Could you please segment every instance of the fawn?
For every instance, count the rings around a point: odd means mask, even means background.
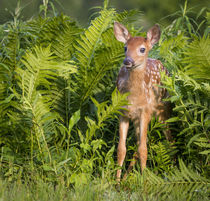
[[[114,26],[114,33],[117,40],[125,44],[125,53],[124,66],[120,69],[117,80],[117,87],[120,93],[124,93],[129,92],[128,99],[129,105],[125,108],[127,109],[120,118],[119,131],[119,141],[117,153],[117,157],[118,165],[122,167],[126,153],[126,141],[130,118],[133,122],[135,127],[138,149],[137,155],[140,160],[142,173],[146,166],[147,156],[147,128],[153,114],[157,115],[162,122],[168,118],[169,118],[170,110],[170,104],[161,100],[167,96],[166,89],[158,87],[161,83],[160,71],[164,71],[168,76],[168,72],[159,60],[148,58],[148,53],[152,48],[160,39],[160,29],[158,25],[153,26],[147,33],[147,38],[141,37],[132,37],[126,28],[121,24],[115,21]],[[121,169],[117,169],[117,180],[120,180],[121,174]],[[170,132],[165,136],[170,138]]]

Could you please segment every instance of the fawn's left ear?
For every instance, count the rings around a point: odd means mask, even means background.
[[[115,22],[114,25],[114,33],[117,40],[124,43],[124,44],[128,42],[127,41],[131,38],[131,36],[126,27],[125,27],[121,24],[117,22]]]
[[[154,44],[155,44],[159,41],[161,33],[160,28],[158,25],[154,25],[152,28],[151,27],[147,33],[147,39],[149,43],[150,49],[152,48]]]

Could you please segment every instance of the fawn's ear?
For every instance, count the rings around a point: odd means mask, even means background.
[[[155,44],[159,41],[161,33],[160,28],[158,25],[154,25],[152,28],[151,27],[147,33],[147,39],[149,43],[150,47],[151,48],[152,48],[154,44]]]
[[[131,36],[127,29],[121,24],[117,22],[115,22],[114,25],[114,33],[117,40],[121,42],[125,43],[129,40]]]

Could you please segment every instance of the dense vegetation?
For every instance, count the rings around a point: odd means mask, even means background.
[[[16,6],[17,2],[19,1],[22,8],[21,14],[21,18],[26,20],[31,18],[32,16],[36,16],[39,12],[39,10],[43,9],[43,4],[40,5],[41,2],[48,3],[48,17],[51,13],[51,16],[62,12],[69,16],[79,21],[84,27],[88,26],[90,20],[94,18],[92,15],[95,11],[95,7],[101,6],[103,0],[48,0],[0,0],[0,25],[12,19],[11,11],[13,11]],[[179,10],[184,1],[182,0],[145,0],[109,0],[109,6],[116,8],[119,11],[127,10],[138,9],[144,13],[144,14],[141,18],[137,19],[137,24],[147,28],[160,21],[161,24],[165,26],[169,25],[173,19],[175,19],[174,13]],[[203,7],[209,7],[209,0],[188,0],[188,7],[193,7],[193,11],[198,14]],[[189,16],[193,16],[193,13],[189,13]]]
[[[167,27],[162,27],[162,34],[160,42],[152,51],[150,56],[161,60],[172,76],[167,77],[163,74],[163,85],[168,89],[173,107],[173,113],[168,123],[173,135],[173,143],[168,142],[165,138],[163,132],[165,126],[156,119],[152,119],[148,133],[148,168],[141,176],[138,163],[126,179],[116,188],[115,174],[117,169],[116,160],[116,148],[118,141],[118,117],[121,107],[127,103],[125,95],[120,95],[115,88],[116,77],[124,56],[123,45],[114,39],[113,30],[113,21],[119,21],[126,25],[133,35],[146,35],[139,29],[135,29],[131,23],[140,17],[139,12],[133,11],[118,13],[114,8],[109,8],[105,0],[104,5],[97,13],[87,29],[81,27],[68,16],[62,15],[51,17],[47,16],[47,3],[42,10],[44,14],[28,21],[21,21],[19,17],[21,10],[18,6],[13,20],[0,26],[1,43],[0,48],[0,175],[0,199],[5,200],[115,200],[208,200],[209,176],[209,141],[210,113],[209,105],[210,101],[210,41],[209,34],[210,14],[206,9],[202,9],[195,19],[188,17],[188,11],[186,3],[181,11],[177,12],[177,19]],[[128,153],[126,157],[127,162],[123,168],[125,172],[131,158],[136,149],[134,132],[131,127],[127,141]]]

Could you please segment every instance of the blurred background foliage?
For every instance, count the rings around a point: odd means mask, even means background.
[[[171,14],[173,14],[184,4],[184,0],[149,0],[110,0],[109,3],[110,6],[115,8],[119,11],[137,9],[143,12],[143,17],[139,23],[147,28],[155,23],[159,23],[162,25],[169,25],[176,16]],[[86,25],[90,22],[92,14],[96,11],[91,8],[101,6],[104,0],[54,0],[50,2],[50,8],[53,13],[58,13],[62,12],[67,15],[68,15],[79,21],[80,24]],[[43,2],[43,0],[21,0],[20,8],[22,8],[21,15],[24,20],[29,19],[34,16],[38,14],[40,10],[40,6]],[[0,0],[0,25],[8,21],[13,19],[11,12],[13,12],[17,4],[17,0]],[[198,14],[203,7],[209,7],[209,0],[188,0],[188,8],[193,7],[194,12]],[[193,15],[193,13],[190,14]]]

